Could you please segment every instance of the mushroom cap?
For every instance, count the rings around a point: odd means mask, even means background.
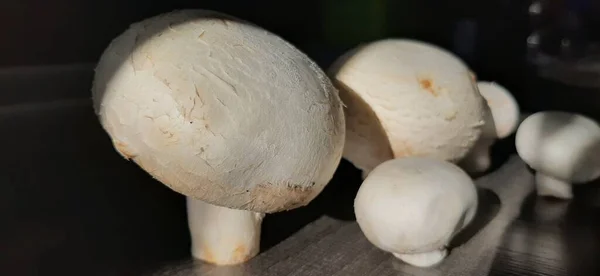
[[[150,18],[135,24],[114,40],[104,52],[97,66],[93,88],[94,107],[101,123],[112,139],[115,147],[125,158],[131,159],[157,179],[179,193],[219,206],[267,213],[300,207],[307,204],[321,191],[331,178],[341,159],[345,133],[343,108],[337,92],[324,72],[307,56],[280,37],[250,23],[216,12],[200,10],[181,10]]]
[[[389,160],[376,167],[368,176],[362,184],[355,199],[354,208],[358,224],[369,241],[379,248],[385,251],[400,254],[412,254],[428,252],[445,248],[453,236],[471,222],[474,217],[478,205],[476,188],[471,178],[457,166],[448,162],[430,158],[416,157],[408,157],[397,159]]]
[[[491,112],[495,129],[495,135],[501,139],[506,138],[516,131],[520,118],[520,112],[518,103],[511,93],[504,87],[494,82],[489,82],[481,81],[477,83],[480,94],[484,97]]]
[[[593,120],[582,115],[558,111],[547,111],[535,113],[526,118],[520,125],[517,131],[515,140],[517,153],[527,164],[535,170],[552,177],[576,183],[587,182],[600,177],[600,126]]]
[[[370,170],[387,159],[411,156],[425,156],[454,162],[460,160],[469,150],[479,138],[484,121],[485,104],[478,90],[471,71],[461,60],[449,52],[436,46],[421,42],[403,39],[386,39],[363,45],[352,50],[340,57],[329,70],[330,77],[340,91],[340,96],[346,105],[346,145],[343,156],[361,170]]]

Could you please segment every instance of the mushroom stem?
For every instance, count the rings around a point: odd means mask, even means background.
[[[572,185],[567,181],[555,178],[537,171],[535,177],[537,194],[540,196],[546,196],[553,197],[561,199],[569,199],[573,198],[572,189]]]
[[[187,196],[187,205],[188,221],[191,237],[191,253],[193,257],[217,265],[232,265],[242,263],[250,259],[258,254],[260,247],[260,242],[261,224],[265,214],[248,211],[226,208],[210,204]]]
[[[438,264],[445,259],[448,254],[447,249],[443,249],[439,250],[435,250],[430,252],[419,253],[415,254],[404,254],[392,253],[395,257],[411,265],[419,267],[429,267],[434,266]]]
[[[479,173],[487,171],[491,166],[491,157],[490,148],[496,138],[485,137],[481,137],[479,141],[474,145],[469,153],[461,160],[460,165],[463,169],[469,173]]]

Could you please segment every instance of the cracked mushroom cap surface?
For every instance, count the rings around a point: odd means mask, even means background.
[[[368,176],[360,187],[354,202],[354,208],[358,224],[368,240],[377,247],[385,251],[398,254],[414,254],[430,252],[436,250],[445,249],[452,237],[472,221],[475,215],[478,203],[476,188],[472,180],[462,169],[451,163],[430,158],[414,157],[408,157],[397,159],[389,160],[376,167]]]
[[[583,115],[558,111],[546,111],[535,113],[527,117],[518,127],[515,139],[516,150],[521,158],[533,169],[547,175],[560,179],[576,183],[584,183],[600,177],[600,125],[593,120]]]
[[[153,17],[131,25],[129,29],[112,41],[101,57],[97,66],[92,90],[95,111],[118,152],[124,157],[132,160],[155,178],[177,192],[215,205],[266,213],[296,208],[305,205],[318,195],[331,178],[341,159],[345,134],[343,108],[337,92],[323,71],[308,57],[285,40],[253,24],[216,12],[200,10],[181,10]]]
[[[359,46],[339,58],[331,67],[328,72],[332,80],[339,90],[342,100],[346,105],[346,144],[343,156],[360,169],[368,171],[387,159],[411,156],[425,156],[455,162],[464,157],[480,136],[484,124],[485,104],[470,70],[461,60],[449,52],[436,46],[417,41],[404,39],[386,39]]]

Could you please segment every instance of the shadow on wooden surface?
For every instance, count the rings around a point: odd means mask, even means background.
[[[458,247],[466,243],[490,222],[498,213],[501,207],[501,202],[499,197],[492,191],[488,189],[480,188],[478,190],[478,208],[475,217],[471,223],[454,237],[450,244],[450,248]]]

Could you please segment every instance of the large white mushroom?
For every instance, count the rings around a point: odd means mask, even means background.
[[[514,133],[520,121],[520,115],[519,106],[516,100],[510,92],[502,86],[494,82],[489,82],[481,81],[477,83],[479,91],[486,101],[487,107],[485,118],[486,123],[480,138],[470,151],[459,164],[468,172],[473,173],[480,173],[488,170],[491,165],[491,159],[490,148],[497,139],[503,139]]]
[[[340,91],[340,96],[347,107],[346,112],[346,143],[343,156],[362,171],[364,176],[377,165],[388,159],[411,156],[425,156],[455,162],[462,159],[479,138],[484,121],[485,103],[478,91],[473,75],[467,66],[458,58],[449,52],[436,46],[421,42],[403,39],[386,39],[357,47],[339,58],[329,70],[330,77]]]
[[[241,263],[256,255],[259,250],[260,227],[264,214],[291,209],[306,205],[319,194],[332,177],[342,155],[345,131],[342,105],[337,92],[323,71],[303,53],[279,37],[259,27],[223,14],[199,10],[183,10],[157,16],[135,24],[113,41],[103,54],[97,66],[93,88],[94,106],[102,125],[112,139],[115,148],[124,157],[132,160],[154,177],[175,191],[187,196],[189,225],[192,241],[192,253],[194,257],[220,265]]]
[[[451,163],[431,158],[413,157],[389,160],[376,167],[367,177],[362,184],[355,199],[354,208],[358,224],[368,240],[377,247],[414,266],[426,267],[435,265],[442,261],[448,254],[447,248],[452,238],[469,224],[474,218],[478,204],[476,188],[471,178],[459,167]]]
[[[519,155],[530,167],[536,171],[535,180],[538,195],[566,199],[573,198],[571,184],[584,183],[597,179],[600,175],[600,127],[597,122],[583,115],[558,111],[537,112],[526,118],[519,127],[516,134],[516,148]]]

